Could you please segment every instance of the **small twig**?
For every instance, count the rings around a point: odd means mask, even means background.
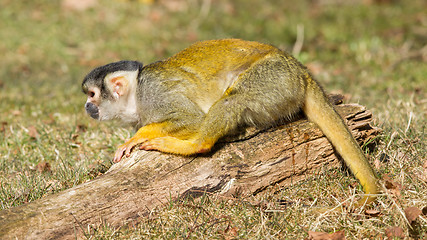
[[[304,37],[304,25],[302,24],[297,24],[297,32],[296,41],[293,47],[292,54],[295,56],[299,55],[299,54],[301,51],[303,45]]]
[[[397,134],[397,132],[393,132],[387,145],[386,148],[387,150],[389,148],[391,144],[394,139],[394,138]]]
[[[407,126],[405,130],[405,135],[409,129],[410,125],[411,125],[411,121],[413,116],[413,112],[411,111],[409,115],[409,118]]]

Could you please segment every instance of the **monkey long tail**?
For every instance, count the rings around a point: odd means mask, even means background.
[[[377,178],[374,172],[361,149],[353,137],[350,131],[344,122],[342,118],[338,115],[333,107],[327,99],[321,88],[314,79],[309,78],[307,81],[306,98],[303,109],[308,119],[318,125],[318,126],[333,145],[357,179],[359,180],[365,192],[364,197],[356,204],[359,206],[372,202],[376,199],[376,195],[379,191],[377,183]]]

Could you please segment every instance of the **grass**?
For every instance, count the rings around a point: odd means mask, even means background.
[[[83,111],[85,98],[80,89],[81,80],[87,72],[96,66],[122,59],[135,59],[148,63],[167,57],[198,40],[234,37],[270,43],[291,52],[298,38],[297,25],[304,32],[301,51],[294,51],[296,57],[308,66],[327,91],[345,93],[349,102],[358,102],[373,111],[376,125],[383,129],[380,145],[369,157],[381,177],[388,176],[397,187],[387,188],[374,208],[381,212],[373,217],[362,212],[314,214],[309,206],[316,203],[337,206],[347,199],[352,199],[359,186],[354,178],[339,169],[326,171],[286,189],[273,189],[248,199],[225,199],[212,194],[157,209],[137,226],[117,229],[104,225],[89,233],[89,237],[95,239],[134,239],[149,238],[172,239],[198,238],[245,239],[302,239],[308,237],[308,231],[333,232],[344,230],[347,239],[383,239],[391,227],[402,227],[405,238],[426,239],[427,215],[421,215],[411,226],[407,223],[404,212],[407,207],[427,208],[426,123],[427,111],[426,80],[427,72],[426,61],[427,19],[423,11],[427,6],[422,0],[404,1],[385,1],[381,4],[358,1],[336,1],[332,0],[291,2],[242,0],[234,1],[163,0],[148,4],[143,1],[98,1],[97,5],[81,12],[65,7],[61,1],[36,0],[26,3],[20,1],[0,0],[0,24],[2,63],[0,70],[0,195],[1,209],[12,208],[74,186],[98,176],[108,169],[116,146],[132,134],[131,130],[122,128],[115,123],[99,123],[90,119]]]

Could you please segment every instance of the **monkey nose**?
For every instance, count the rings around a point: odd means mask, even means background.
[[[92,118],[97,119],[99,118],[99,111],[98,107],[94,104],[90,102],[87,102],[85,105],[85,109],[86,111]]]

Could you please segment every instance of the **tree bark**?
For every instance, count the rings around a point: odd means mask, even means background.
[[[69,239],[82,236],[90,227],[105,224],[112,226],[120,226],[142,218],[154,208],[173,200],[191,195],[197,197],[206,192],[217,192],[221,194],[237,194],[245,196],[263,191],[269,186],[278,184],[282,186],[290,185],[325,166],[336,167],[341,164],[329,142],[315,125],[304,119],[300,119],[275,128],[262,131],[248,131],[244,136],[227,143],[218,143],[211,153],[199,156],[185,157],[171,155],[153,151],[134,151],[130,157],[112,166],[107,173],[93,180],[64,191],[24,205],[0,211],[0,239]],[[357,141],[362,144],[369,142],[381,131],[370,125],[372,114],[362,106],[353,104],[335,106],[340,115],[344,117]]]

